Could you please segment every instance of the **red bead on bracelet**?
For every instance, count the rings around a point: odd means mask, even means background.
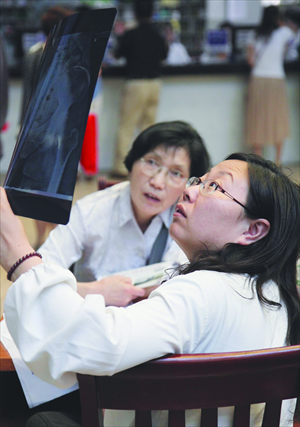
[[[7,279],[10,280],[11,280],[12,275],[18,266],[23,262],[28,259],[32,257],[37,256],[40,258],[42,258],[42,256],[40,253],[36,252],[32,252],[24,256],[17,261],[9,270],[7,274]]]

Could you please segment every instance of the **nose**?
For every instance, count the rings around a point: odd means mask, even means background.
[[[195,202],[199,194],[199,187],[197,186],[193,186],[186,188],[183,192],[183,200],[191,203]]]
[[[150,178],[150,183],[153,187],[158,189],[162,189],[165,187],[166,183],[166,171],[162,167],[157,173]]]

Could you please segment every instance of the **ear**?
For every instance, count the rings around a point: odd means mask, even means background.
[[[254,243],[259,240],[265,237],[268,233],[270,229],[270,224],[268,220],[264,219],[256,219],[254,220],[250,220],[249,225],[249,226],[246,231],[243,232],[238,239],[237,243],[241,244],[242,245],[248,245]]]

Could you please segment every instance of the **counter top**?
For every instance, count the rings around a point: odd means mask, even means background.
[[[245,62],[226,62],[222,63],[202,64],[198,63],[181,66],[162,66],[162,76],[185,76],[229,74],[244,74],[246,75],[250,73],[250,66]],[[125,77],[125,66],[106,66],[102,68],[102,77],[117,78]],[[290,62],[285,64],[285,69],[286,73],[295,73],[300,71],[300,61]]]
[[[162,76],[186,76],[209,75],[230,75],[234,74],[247,75],[250,73],[250,66],[245,62],[239,61],[241,62],[229,62],[205,64],[197,63],[180,66],[162,66]],[[125,78],[126,74],[126,66],[106,66],[108,65],[102,67],[102,76],[105,78]],[[292,73],[294,74],[300,71],[300,61],[296,61],[294,62],[287,62],[285,65],[285,69],[286,73]],[[22,78],[20,66],[16,68],[10,70],[10,78]]]

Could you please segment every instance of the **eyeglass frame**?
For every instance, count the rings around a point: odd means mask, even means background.
[[[166,175],[168,178],[168,174],[170,171],[170,169],[163,165],[158,161],[156,159],[156,162],[160,164],[156,172],[155,170],[154,173],[149,175],[150,174],[145,173],[145,171],[143,171],[145,175],[149,177],[153,177],[164,169],[167,171],[167,175]],[[183,175],[182,180],[182,182],[181,182],[172,186],[176,187],[180,187],[180,186],[185,180],[188,181],[189,179],[188,177],[184,177]],[[143,157],[142,157],[138,160],[140,161],[144,164],[147,162],[147,161],[148,160]],[[174,181],[173,182],[171,177],[170,179],[171,185],[175,182]]]
[[[189,178],[186,184],[186,188],[197,185],[203,185],[208,182],[212,182],[218,185],[216,187],[211,193],[205,193],[207,194],[211,194],[215,192],[215,191],[219,191],[223,194],[230,198],[230,199],[234,201],[242,207],[252,215],[253,215],[249,209],[243,204],[240,202],[223,188],[220,185],[217,181],[210,179],[203,181],[198,177],[193,177]],[[201,190],[199,186],[199,190],[201,193]],[[197,180],[198,181],[193,181],[193,180]]]

